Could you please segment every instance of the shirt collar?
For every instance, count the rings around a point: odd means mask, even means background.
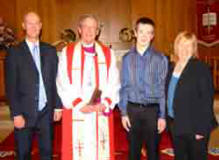
[[[34,45],[40,46],[39,45],[39,41],[35,42],[36,43],[31,42],[26,38],[25,40],[30,50],[34,47]]]
[[[147,56],[148,54],[148,56],[152,53],[151,49],[152,51],[152,47],[150,46],[146,49],[143,55],[139,53],[138,52],[136,46],[135,46],[131,48],[131,52],[136,54],[140,56]]]

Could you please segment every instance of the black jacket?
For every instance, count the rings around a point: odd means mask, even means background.
[[[38,110],[39,80],[39,74],[29,49],[25,41],[22,41],[19,45],[8,50],[8,55],[6,58],[6,77],[6,95],[8,99],[11,113],[11,117],[18,115],[23,115],[29,127],[30,126],[34,125],[37,119]],[[52,120],[52,114],[55,107],[61,107],[61,102],[57,94],[56,87],[57,60],[58,61],[55,48],[46,43],[40,42],[41,69],[47,96],[47,106],[46,110],[50,113],[48,114]]]
[[[175,91],[173,103],[174,118],[173,129],[173,134],[177,135],[186,134],[188,133],[205,135],[209,134],[212,129],[217,126],[217,122],[214,115],[213,111],[214,91],[212,76],[210,71],[207,65],[195,58],[191,58],[186,66],[183,71],[180,77]]]

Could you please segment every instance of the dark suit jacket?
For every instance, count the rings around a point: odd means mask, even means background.
[[[173,103],[174,117],[173,127],[173,131],[175,135],[186,134],[196,134],[207,135],[217,124],[213,111],[214,90],[212,76],[209,69],[207,65],[195,58],[191,58],[186,66],[183,71],[179,79],[178,83],[176,87]]]
[[[8,50],[8,55],[6,58],[6,93],[9,103],[12,117],[18,115],[23,115],[26,120],[27,126],[32,126],[37,122],[39,91],[39,74],[29,49],[25,41],[19,44],[19,45]],[[55,107],[61,107],[61,102],[57,94],[56,87],[57,60],[58,61],[55,48],[46,43],[40,42],[41,69],[47,96],[47,105],[46,110],[52,121],[52,114]]]

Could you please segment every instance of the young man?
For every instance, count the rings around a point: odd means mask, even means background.
[[[63,116],[63,129],[62,160],[72,160],[70,159],[79,160],[113,160],[114,158],[112,120],[112,116],[110,113],[114,106],[118,102],[119,84],[119,80],[118,71],[116,65],[116,60],[112,50],[102,44],[95,41],[95,37],[98,35],[99,23],[95,16],[91,15],[83,15],[79,21],[78,30],[80,37],[80,41],[69,45],[64,49],[60,56],[57,81],[58,92],[64,105]]]
[[[129,160],[140,160],[141,150],[143,142],[146,142],[147,155],[149,160],[158,160],[158,154],[157,150],[158,144],[158,134],[162,132],[165,128],[166,124],[165,119],[165,80],[167,72],[168,65],[167,64],[167,59],[160,53],[155,50],[151,45],[151,43],[154,37],[154,23],[151,19],[143,17],[137,20],[135,30],[135,35],[137,40],[135,47],[131,48],[129,52],[123,57],[122,66],[121,84],[120,97],[119,107],[121,111],[122,115],[122,124],[125,130],[129,132],[130,148],[130,153]]]
[[[25,40],[15,47],[9,49],[8,55],[6,59],[6,91],[9,102],[11,114],[14,122],[14,126],[15,140],[17,148],[17,156],[18,160],[27,160],[31,159],[31,148],[33,133],[37,133],[39,140],[40,159],[45,160],[52,160],[52,125],[53,119],[56,121],[60,120],[61,116],[61,112],[57,109],[54,113],[54,107],[58,108],[61,107],[61,102],[57,95],[56,86],[57,60],[56,52],[55,48],[46,43],[40,42],[39,38],[42,24],[38,15],[34,11],[26,14],[22,25],[24,30],[26,31],[26,36]]]

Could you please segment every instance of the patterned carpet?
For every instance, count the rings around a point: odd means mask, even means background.
[[[0,103],[0,160],[10,160],[14,159],[15,154],[14,149],[13,125],[10,119],[9,112],[9,108],[3,103]],[[124,132],[124,130],[121,125],[120,115],[119,114],[118,110],[117,108],[114,112],[114,117],[115,135],[115,147],[116,151],[115,154],[116,160],[126,160],[128,157],[128,145],[126,132]],[[169,135],[166,132],[162,134],[160,144],[160,154],[161,160],[173,160],[173,156],[174,156],[170,139]],[[210,140],[209,149],[209,160],[219,160],[219,128],[218,128],[212,132]],[[60,158],[60,134],[61,136],[60,128],[61,124],[59,123],[55,125],[54,130],[55,135],[54,138],[54,150],[53,159],[55,160],[59,160]],[[32,155],[33,160],[37,160],[40,158],[38,157],[39,153],[37,147],[36,139],[33,144]],[[219,95],[217,95],[215,101],[215,111],[218,121],[219,119]],[[146,160],[147,158],[143,156],[142,155],[142,160]]]

